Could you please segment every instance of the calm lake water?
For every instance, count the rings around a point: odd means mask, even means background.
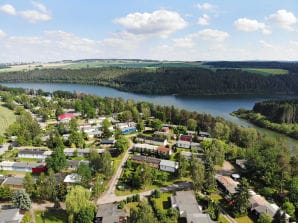
[[[77,84],[59,84],[37,83],[16,83],[0,84],[11,87],[15,87],[35,89],[41,89],[44,91],[52,92],[58,90],[81,92],[100,96],[117,97],[121,97],[125,99],[132,99],[136,101],[147,101],[155,104],[166,105],[172,105],[178,108],[210,114],[214,116],[219,116],[243,126],[248,126],[256,128],[258,131],[271,137],[284,139],[293,147],[298,147],[298,140],[293,139],[266,129],[260,128],[246,121],[230,115],[231,112],[240,108],[251,109],[256,102],[271,99],[276,99],[293,98],[293,96],[276,96],[240,95],[218,96],[196,96],[194,97],[186,96],[164,95],[166,96],[147,95],[124,92],[111,88],[106,87]],[[293,148],[293,152],[297,153],[297,148]]]

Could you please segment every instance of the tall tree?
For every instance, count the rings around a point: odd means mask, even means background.
[[[13,193],[12,200],[14,207],[18,208],[22,210],[29,210],[31,207],[31,202],[29,194],[28,194],[23,190],[18,190]]]
[[[26,191],[31,197],[35,197],[36,195],[36,191],[35,182],[31,174],[32,173],[26,173],[26,174],[23,180],[23,185]]]
[[[194,158],[191,162],[191,173],[194,186],[194,188],[196,191],[200,191],[203,187],[205,171],[205,168],[200,159]]]
[[[59,147],[56,147],[50,157],[47,157],[46,160],[47,165],[48,169],[52,169],[54,172],[58,172],[62,169],[66,167],[66,158],[64,153],[63,148]]]
[[[244,178],[242,178],[236,189],[236,193],[233,195],[234,205],[233,204],[234,212],[235,216],[242,216],[246,215],[248,210],[249,204],[249,196],[250,198],[249,189],[249,185],[246,179]]]
[[[148,203],[142,202],[140,202],[136,208],[132,208],[130,211],[130,223],[157,223],[157,220],[155,219],[153,211],[151,207]]]

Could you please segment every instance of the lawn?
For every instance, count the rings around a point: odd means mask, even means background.
[[[60,209],[59,210],[55,210],[51,209],[53,210],[49,210],[45,212],[44,213],[44,218],[46,223],[64,223],[68,221],[68,219],[67,215],[65,211]],[[43,223],[43,220],[41,214],[43,212],[39,211],[36,211],[35,214],[36,223]]]
[[[288,70],[280,69],[275,69],[259,68],[244,68],[243,70],[250,72],[256,73],[264,75],[283,75],[288,74]]]
[[[165,210],[171,208],[171,203],[170,198],[172,194],[170,193],[161,193],[161,197],[154,200],[156,200],[156,205],[159,210]]]
[[[224,215],[220,215],[218,221],[220,223],[229,223],[229,221]]]
[[[217,204],[221,202],[219,201],[222,200],[222,196],[218,194],[212,194],[209,196],[212,200],[213,201]]]
[[[15,122],[16,118],[16,117],[13,111],[5,107],[1,104],[0,107],[0,134],[2,135],[7,130],[8,126]]]
[[[235,220],[239,223],[254,223],[254,221],[250,218],[247,216],[243,216],[245,217],[236,218]]]
[[[19,158],[16,160],[23,162],[37,162],[40,160],[36,158]]]

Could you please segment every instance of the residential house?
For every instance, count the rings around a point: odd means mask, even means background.
[[[183,141],[192,142],[192,136],[190,135],[181,135],[179,138],[180,141]]]
[[[172,155],[172,149],[166,147],[160,146],[156,148],[156,150],[158,154],[165,157],[170,157],[168,156]]]
[[[163,171],[170,172],[174,173],[175,172],[178,170],[179,164],[178,162],[167,160],[163,160],[163,159],[161,160],[159,165],[160,165],[159,169]]]
[[[198,137],[199,140],[202,141],[210,137],[210,134],[207,132],[200,131]]]
[[[64,151],[65,156],[72,157],[76,156],[74,155],[85,157],[89,157],[91,149],[89,148],[80,149],[74,148],[65,148]],[[102,149],[92,149],[95,151],[99,154],[103,153],[106,150]]]
[[[102,139],[100,142],[101,145],[108,145],[113,146],[115,144],[116,140],[114,139]]]
[[[4,209],[0,210],[0,223],[20,223],[22,220],[23,216],[24,215],[20,214],[20,210],[16,208],[12,208],[14,209]]]
[[[172,133],[168,132],[159,131],[155,131],[153,134],[154,136],[161,137],[159,136],[163,137],[167,137],[171,139],[176,139],[176,135]]]
[[[58,116],[58,120],[62,122],[69,122],[73,117],[74,119],[75,115],[74,113],[66,113],[62,114]]]
[[[85,160],[66,160],[67,162],[67,168],[70,170],[76,170],[80,164],[84,164],[88,166],[89,165],[89,161]]]
[[[133,161],[142,163],[146,163],[150,166],[154,168],[159,168],[159,165],[161,160],[157,158],[150,157],[139,155],[134,155],[132,158]]]
[[[4,186],[8,186],[13,189],[22,189],[23,187],[23,177],[6,177],[4,181],[3,181],[1,185]]]
[[[195,191],[177,191],[175,196],[171,196],[172,209],[173,208],[174,208],[178,209],[180,216],[180,218],[185,218],[187,223],[212,223],[212,219],[211,221],[209,214],[204,214],[202,210],[202,207],[198,205],[194,192]]]
[[[163,139],[155,137],[151,137],[140,135],[135,139],[139,142],[155,145],[160,146],[166,146],[168,143],[167,139]]]
[[[130,134],[136,132],[137,132],[137,128],[135,127],[128,127],[121,129],[121,133],[125,135],[126,134]]]
[[[190,159],[195,158],[200,159],[203,163],[203,159],[204,155],[197,153],[193,153],[189,151],[182,151],[179,153],[187,159],[188,160],[192,160]]]
[[[240,168],[245,170],[246,168],[246,166],[247,160],[243,159],[236,159],[235,164],[236,162],[236,166],[237,164]]]
[[[0,162],[0,170],[5,170],[16,171],[25,172],[40,173],[45,171],[46,170],[46,166],[45,163],[24,162],[15,162],[7,161],[4,161]]]
[[[117,204],[112,204],[112,203],[110,204],[104,204],[100,205],[95,218],[95,223],[125,223],[126,221],[126,215],[124,211],[125,210],[119,209]]]
[[[217,174],[215,177],[221,189],[222,189],[227,193],[230,195],[232,195],[236,193],[236,189],[239,183],[240,182],[235,181],[230,177],[229,176],[225,176]]]
[[[177,146],[177,147],[189,149],[191,145],[191,142],[187,141],[178,140],[176,144]]]
[[[38,150],[34,149],[28,150],[30,149],[26,149],[24,150],[20,150],[18,153],[18,157],[21,158],[39,159],[44,159],[51,155],[52,151],[44,150]]]
[[[157,146],[146,144],[134,144],[133,147],[133,151],[142,152],[153,153],[151,154],[156,153],[157,147]]]

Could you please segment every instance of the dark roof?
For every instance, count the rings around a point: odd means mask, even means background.
[[[132,157],[132,161],[133,160],[141,162],[151,163],[155,164],[159,164],[161,160],[153,157],[149,157],[140,155],[135,155]]]
[[[41,167],[45,166],[41,163],[27,162],[15,162],[13,165],[13,167],[24,168],[35,168]]]
[[[119,218],[124,218],[126,217],[125,213],[122,209],[118,209],[117,205],[115,204],[102,204],[104,205],[100,205],[96,215],[96,218],[102,218],[102,223],[106,223],[119,222]]]
[[[32,155],[30,154],[34,155],[36,154],[37,155],[43,155],[45,151],[46,150],[21,150],[17,153],[20,155],[21,154],[29,154]]]
[[[113,140],[101,140],[100,143],[103,144],[114,144],[115,142],[114,138]]]
[[[13,185],[22,186],[23,184],[23,178],[19,177],[7,177],[2,184],[3,185]]]
[[[192,136],[188,135],[182,135],[178,138],[180,139],[178,140],[185,141],[191,142],[192,140]]]
[[[154,137],[150,137],[142,135],[139,135],[138,138],[146,140],[149,140],[159,142],[164,142],[165,140],[165,139]]]

